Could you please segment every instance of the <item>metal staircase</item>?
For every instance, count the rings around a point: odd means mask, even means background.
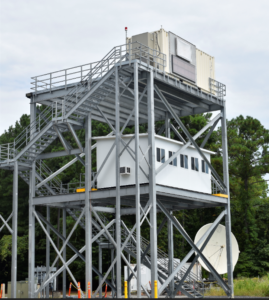
[[[199,286],[202,279],[192,272],[190,272],[184,283],[183,282],[182,287],[188,295],[188,296],[196,298],[202,298],[203,296],[199,291]],[[160,278],[165,279],[169,276],[168,267],[169,259],[168,255],[158,247],[157,252],[158,274]],[[128,251],[132,256],[132,257],[136,259],[136,235],[137,234],[133,233],[131,238],[130,238],[126,247]],[[150,248],[150,242],[141,236],[141,242],[140,240],[141,248],[142,253],[146,251]],[[181,268],[181,269],[174,278],[175,282],[179,282],[185,274],[187,270],[186,266]],[[121,234],[122,232],[122,241],[125,241],[128,235],[129,235],[129,231],[125,224],[123,223]],[[148,251],[144,261],[143,262],[149,269],[151,265],[150,251]],[[173,262],[173,270],[181,263],[174,259]]]
[[[49,100],[50,105],[47,106],[45,110],[38,114],[35,120],[28,126],[24,130],[12,143],[1,145],[0,150],[0,164],[10,163],[16,160],[22,163],[29,165],[57,138],[57,134],[53,127],[56,124],[61,132],[68,131],[66,122],[74,122],[83,126],[83,120],[93,108],[96,109],[99,103],[105,99],[110,93],[114,92],[114,84],[113,69],[116,63],[120,64],[126,61],[136,59],[154,66],[154,62],[164,69],[166,62],[165,57],[161,59],[153,50],[136,42],[131,44],[114,47],[103,59],[92,66],[85,76],[80,77],[81,80],[72,85],[72,87],[61,100]],[[64,86],[57,73],[54,77],[54,73],[49,73],[49,77],[48,81],[41,76],[34,77],[34,91],[51,91],[57,87],[57,83],[61,82],[61,87],[66,88],[67,84],[66,71],[65,74]],[[53,78],[57,78],[56,84]]]
[[[53,179],[44,185],[36,189],[36,194],[39,196],[53,195],[67,192],[63,186],[61,181],[55,176]],[[36,163],[36,173],[37,177],[36,180],[36,184],[40,181],[41,181],[45,178],[46,178],[53,173],[45,163],[45,162],[41,160],[37,160]],[[19,171],[19,174],[22,179],[29,185],[29,171],[27,170],[25,171]]]

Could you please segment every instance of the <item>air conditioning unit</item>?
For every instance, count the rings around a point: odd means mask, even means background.
[[[130,167],[120,167],[120,174],[123,175],[130,175]]]

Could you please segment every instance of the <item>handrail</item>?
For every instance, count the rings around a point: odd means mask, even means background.
[[[34,80],[30,83],[34,86],[31,89],[35,91],[50,90],[58,86],[66,86],[70,83],[75,83],[75,79],[81,79],[76,82],[82,82],[86,80],[90,77],[94,80],[93,76],[98,74],[98,70],[102,70],[103,65],[104,67],[104,62],[108,64],[108,67],[114,66],[118,57],[119,62],[128,55],[128,60],[137,59],[153,66],[153,68],[158,69],[163,72],[166,65],[166,55],[153,49],[146,46],[138,42],[134,42],[132,43],[119,45],[114,47],[99,61],[89,63],[48,73],[32,77],[30,78]],[[69,76],[75,74],[79,74],[79,76],[73,77]],[[111,63],[110,60],[115,60]],[[104,74],[104,71],[99,73]]]

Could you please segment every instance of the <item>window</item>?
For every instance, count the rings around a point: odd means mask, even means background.
[[[203,160],[202,161],[202,172],[203,172],[208,174],[209,172],[208,168],[208,164]]]
[[[177,166],[177,158],[175,158],[168,164],[175,166]],[[169,159],[174,153],[175,155],[175,152],[169,151]]]
[[[199,170],[198,158],[195,158],[191,157],[191,169],[196,171],[200,171]]]
[[[185,169],[188,169],[188,157],[189,156],[185,155]]]
[[[180,166],[183,168],[188,169],[188,156],[186,155],[181,154],[180,157]]]
[[[164,163],[165,161],[165,149],[163,149],[157,148],[157,162],[161,162]]]

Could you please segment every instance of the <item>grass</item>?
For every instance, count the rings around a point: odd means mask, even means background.
[[[269,296],[269,273],[268,275],[261,278],[245,278],[235,279],[234,282],[234,295],[237,296],[249,296],[264,297]],[[226,295],[222,289],[223,288],[217,288],[212,287],[210,291],[205,294],[205,296],[224,296]]]

